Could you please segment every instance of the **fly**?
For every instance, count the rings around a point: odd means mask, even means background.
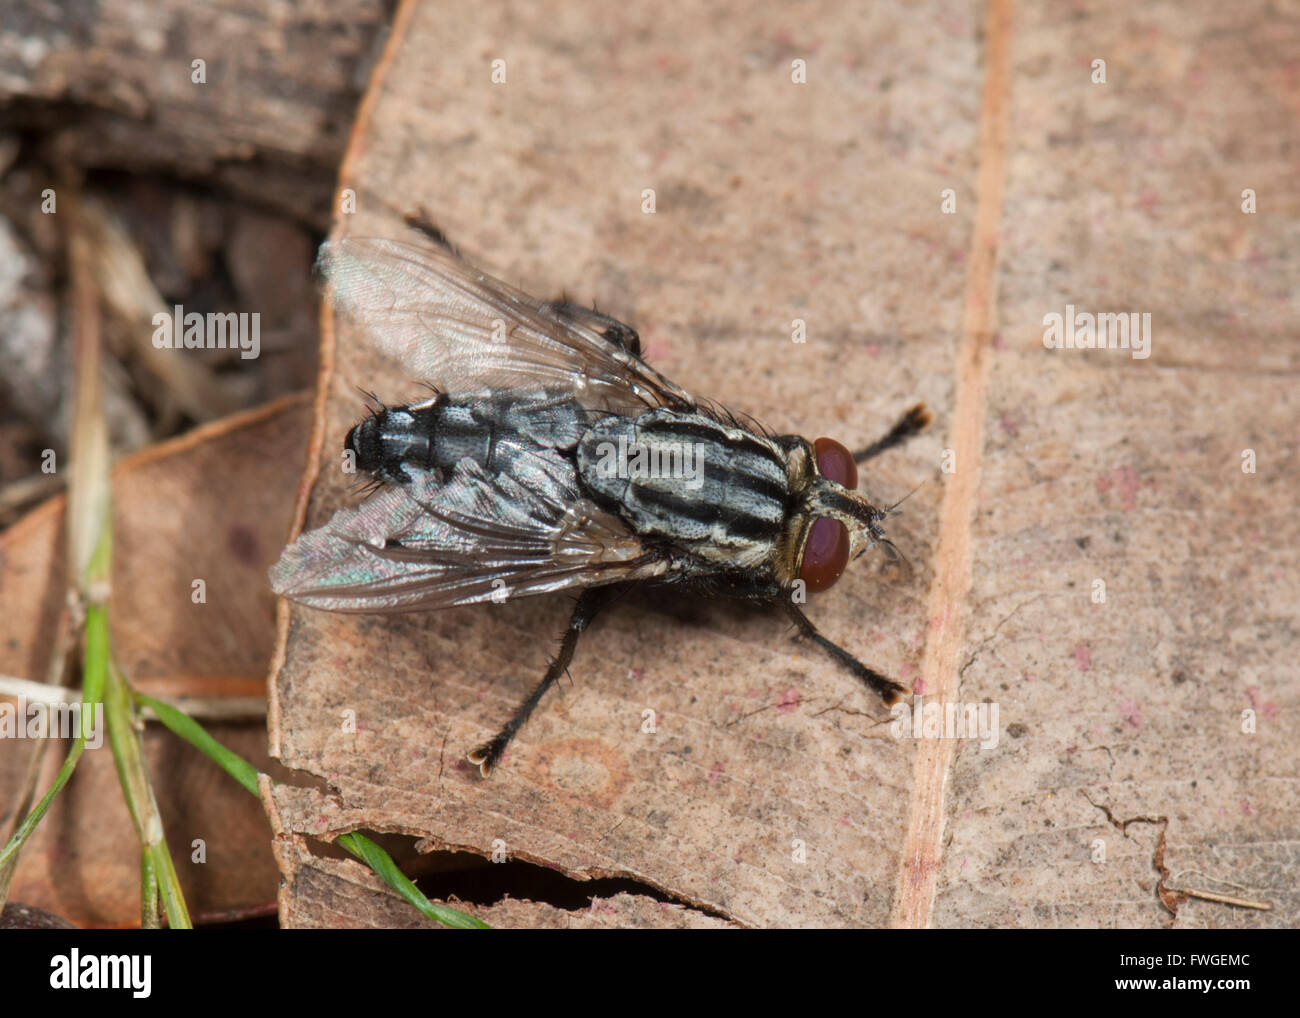
[[[780,435],[693,396],[646,364],[637,332],[617,320],[567,301],[539,301],[468,266],[434,229],[426,229],[434,245],[415,246],[384,239],[347,238],[323,244],[317,266],[331,293],[336,312],[363,325],[375,345],[429,384],[432,395],[421,402],[392,408],[372,399],[370,414],[348,433],[345,450],[376,487],[357,508],[338,510],[326,525],[298,536],[269,573],[276,593],[313,608],[364,614],[436,609],[563,591],[579,592],[558,653],[531,694],[495,736],[467,755],[486,776],[572,658],[581,635],[606,603],[633,585],[659,585],[778,606],[790,616],[800,635],[816,643],[889,705],[906,690],[823,636],[799,607],[804,595],[831,588],[851,561],[876,543],[895,554],[879,525],[891,513],[857,492],[857,466],[919,433],[931,420],[923,404],[910,408],[883,438],[854,454],[834,439]]]

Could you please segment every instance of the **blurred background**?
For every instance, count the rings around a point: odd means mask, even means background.
[[[223,741],[265,770],[265,677],[275,603],[265,592],[265,569],[284,541],[311,422],[305,403],[318,367],[318,298],[310,274],[316,248],[329,226],[331,196],[359,98],[389,29],[394,3],[263,4],[156,0],[61,4],[9,0],[0,17],[0,605],[0,679],[79,684],[77,677],[48,674],[66,652],[64,515],[78,328],[98,336],[103,407],[113,461],[116,552],[112,617],[116,653],[136,688],[188,706]],[[1,887],[14,899],[82,925],[139,924],[139,846],[108,753],[90,752]],[[261,805],[180,741],[150,724],[143,741],[173,848],[190,845],[197,830],[214,853],[182,878],[197,922],[274,921],[277,876]],[[238,349],[161,350],[152,342],[156,314],[258,312],[260,355],[244,358]],[[6,839],[32,798],[48,788],[63,753],[40,753],[36,741],[0,740],[0,830]],[[196,576],[213,594],[209,612],[180,609]],[[96,295],[90,312],[76,310],[77,280]],[[249,482],[235,493],[230,477]]]
[[[317,300],[309,276],[315,249],[328,227],[330,199],[355,109],[395,6],[380,2],[275,5],[124,0],[93,4],[52,4],[9,0],[0,32],[0,527],[59,487],[60,475],[39,472],[43,449],[66,455],[70,414],[68,254],[71,233],[85,236],[103,303],[105,405],[115,452],[129,452],[194,426],[311,386],[315,376]],[[188,312],[260,311],[262,356],[248,359],[217,349],[179,358],[151,346],[152,317],[179,304]]]

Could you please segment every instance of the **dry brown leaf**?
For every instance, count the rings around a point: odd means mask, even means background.
[[[611,610],[582,641],[564,689],[547,697],[490,781],[463,763],[464,752],[495,731],[539,677],[569,608],[561,598],[397,618],[347,617],[294,608],[282,614],[283,661],[273,682],[272,747],[286,765],[325,777],[331,793],[282,788],[277,795],[286,924],[404,923],[353,862],[302,865],[310,840],[357,828],[421,836],[425,847],[508,853],[581,879],[619,875],[743,926],[1227,926],[1296,923],[1297,765],[1282,722],[1296,701],[1296,384],[1297,200],[1285,151],[1297,105],[1268,16],[1164,3],[1129,9],[1020,8],[995,0],[985,7],[860,8],[820,2],[801,11],[573,3],[553,8],[404,6],[358,123],[340,182],[358,196],[348,233],[397,235],[402,214],[422,205],[472,260],[537,295],[591,300],[640,329],[650,362],[673,378],[777,429],[865,443],[918,397],[938,412],[932,434],[870,465],[862,487],[887,502],[929,477],[890,532],[915,569],[902,584],[861,562],[809,612],[830,637],[933,700],[999,706],[999,742],[893,739],[870,695],[771,617],[724,606],[638,602]],[[349,499],[337,459],[364,385],[391,402],[416,394],[415,382],[326,324],[326,374],[304,522],[315,527]],[[1153,352],[1044,350],[1044,316],[1070,303],[1086,311],[1151,312]],[[1239,886],[1276,907],[1265,913],[1176,897],[1172,888],[1208,880]],[[1093,58],[1108,60],[1109,84],[1090,81]],[[547,923],[542,911],[509,913],[508,923]],[[1259,193],[1259,215],[1241,213],[1245,187]],[[641,733],[643,710],[658,712],[658,734]],[[790,342],[794,318],[807,321],[807,343]],[[1258,473],[1241,472],[1244,449],[1258,454]]]
[[[271,650],[274,601],[264,578],[288,531],[310,418],[306,397],[296,395],[252,412],[220,421],[121,461],[113,471],[114,569],[110,622],[118,660],[137,687],[158,696],[245,697],[262,688]],[[265,816],[251,796],[208,760],[159,726],[148,726],[144,741],[155,792],[192,915],[262,908],[274,898],[277,878]],[[10,897],[81,924],[134,925],[139,923],[139,844],[122,798],[108,745],[84,755],[72,780],[23,851]],[[0,537],[0,674],[44,680],[66,586],[63,500],[59,497],[28,516]],[[208,724],[213,735],[261,769],[269,766],[263,729],[259,724]],[[0,739],[0,804],[12,809],[33,745],[24,740]],[[62,756],[47,752],[37,794],[49,787]],[[191,600],[195,578],[206,584],[206,604]],[[194,863],[195,838],[206,842],[206,862]]]

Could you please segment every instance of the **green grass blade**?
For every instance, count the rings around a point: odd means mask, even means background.
[[[124,799],[143,848],[150,853],[152,863],[152,878],[157,880],[157,889],[167,913],[168,926],[172,929],[193,928],[175,869],[170,856],[160,816],[145,762],[142,744],[136,727],[130,692],[126,680],[110,657],[104,698],[109,741]],[[151,874],[142,872],[142,877],[149,881]]]
[[[253,766],[215,740],[196,722],[177,708],[139,692],[134,692],[133,696],[137,703],[152,709],[161,722],[175,734],[197,748],[219,765],[249,792],[258,796],[258,772]]]
[[[401,871],[388,853],[369,838],[355,832],[338,836],[336,843],[363,861],[415,908],[427,917],[449,927],[463,929],[486,929],[491,927],[477,918],[447,907],[434,905]]]
[[[13,863],[24,844],[43,818],[56,797],[69,780],[84,749],[87,735],[96,713],[96,706],[102,702],[108,663],[108,639],[106,606],[93,604],[88,607],[84,633],[85,661],[83,684],[82,729],[75,740],[49,791],[23,820],[0,853],[0,872]]]
[[[471,929],[490,928],[487,923],[460,911],[431,903],[401,871],[388,853],[371,840],[360,834],[350,833],[339,836],[336,840],[339,845],[364,862],[391,887],[425,916],[452,928]],[[251,794],[258,795],[258,772],[253,766],[212,738],[198,723],[178,709],[139,692],[134,692],[136,703],[150,708],[167,728],[208,756],[231,775]]]
[[[151,850],[147,847],[142,847],[141,860],[141,929],[158,929],[161,925],[161,918],[158,906],[159,887],[157,873]]]

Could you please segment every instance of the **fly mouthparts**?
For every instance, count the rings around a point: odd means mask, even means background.
[[[805,512],[813,516],[828,516],[839,519],[846,524],[854,524],[867,529],[876,536],[878,529],[877,523],[888,515],[888,510],[882,510],[874,506],[866,496],[845,488],[836,482],[819,478],[813,485],[805,501]]]

